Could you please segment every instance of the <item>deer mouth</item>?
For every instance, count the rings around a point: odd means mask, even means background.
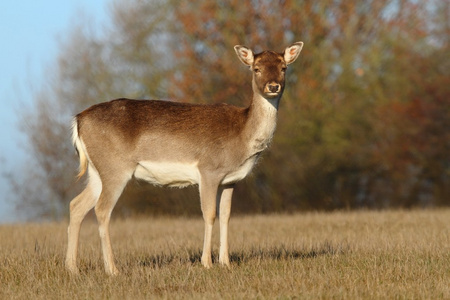
[[[281,94],[278,92],[267,92],[266,91],[265,96],[269,98],[273,98],[278,96]]]

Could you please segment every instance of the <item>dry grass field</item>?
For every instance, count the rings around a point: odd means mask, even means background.
[[[112,240],[120,275],[112,278],[104,275],[96,222],[87,220],[82,226],[79,263],[82,275],[73,277],[66,273],[63,265],[66,243],[66,222],[54,223],[7,225],[0,226],[0,299],[243,299],[450,299],[450,209],[408,211],[311,213],[287,215],[232,216],[230,227],[230,246],[232,266],[229,270],[216,264],[210,271],[203,268],[200,261],[203,233],[202,218],[147,218],[113,219],[111,228]],[[214,255],[217,262],[218,242],[218,228],[214,233]]]

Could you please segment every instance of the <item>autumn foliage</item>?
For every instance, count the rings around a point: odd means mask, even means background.
[[[450,115],[449,4],[444,1],[243,1],[131,1],[126,4],[113,3],[111,28],[100,34],[91,32],[82,25],[78,26],[62,45],[55,74],[48,88],[36,94],[36,105],[26,113],[27,124],[24,128],[35,156],[29,158],[37,165],[38,177],[46,188],[50,204],[65,208],[78,187],[72,177],[76,171],[76,157],[70,149],[69,117],[92,104],[121,97],[175,99],[181,101],[204,103],[225,102],[241,106],[247,105],[251,94],[251,75],[238,61],[233,50],[235,44],[244,44],[258,51],[265,49],[281,50],[294,41],[301,40],[305,45],[297,63],[288,69],[286,88],[280,107],[278,127],[270,150],[263,157],[252,176],[238,184],[234,197],[233,210],[243,212],[264,212],[369,207],[367,208],[434,206],[450,204]],[[187,214],[200,212],[195,190],[161,190],[141,184],[129,187],[119,207],[121,212],[142,212]],[[37,146],[44,138],[55,144],[69,145],[44,152]],[[49,134],[35,129],[50,127],[66,134]],[[59,108],[48,111],[42,109],[47,106]],[[22,194],[24,202],[34,201]]]

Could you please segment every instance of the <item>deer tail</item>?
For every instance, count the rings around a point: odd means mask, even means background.
[[[77,176],[77,180],[79,180],[85,173],[87,169],[88,163],[88,159],[86,154],[84,145],[80,137],[79,138],[78,127],[78,122],[76,116],[73,120],[72,125],[72,141],[77,152],[80,160],[79,172]]]

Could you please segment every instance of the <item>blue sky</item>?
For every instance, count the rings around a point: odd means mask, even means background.
[[[37,89],[44,83],[45,69],[56,62],[58,51],[58,39],[63,38],[65,33],[69,32],[72,24],[76,22],[80,16],[89,18],[95,26],[103,26],[109,18],[109,0],[38,0],[16,0],[14,1],[0,1],[0,8],[0,134],[1,138],[0,149],[0,195],[0,223],[18,221],[13,204],[9,202],[11,198],[11,191],[3,174],[21,166],[24,159],[23,137],[18,129],[17,111],[22,107],[32,102],[29,90],[31,86]]]

